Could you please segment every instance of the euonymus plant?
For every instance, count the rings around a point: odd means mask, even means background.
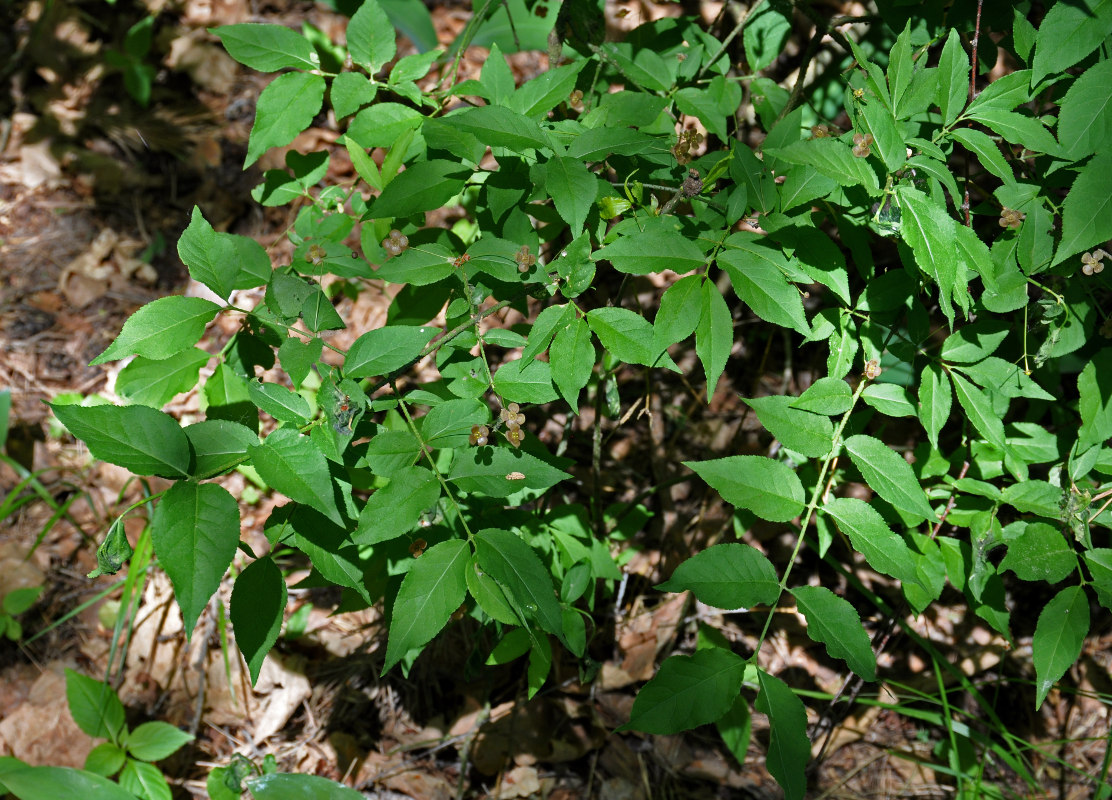
[[[684,378],[711,397],[740,337],[778,337],[822,366],[800,393],[742,398],[776,442],[765,454],[727,454],[683,463],[735,509],[740,532],[761,519],[796,537],[791,559],[775,564],[752,545],[726,541],[692,555],[660,587],[723,609],[774,608],[792,598],[814,638],[865,682],[878,679],[874,649],[857,608],[828,589],[790,579],[804,543],[852,578],[855,555],[899,584],[907,608],[921,614],[951,585],[983,622],[1011,641],[1010,592],[1045,598],[1030,649],[1037,706],[1078,658],[1094,601],[1112,608],[1112,549],[1108,542],[1112,372],[1105,244],[1112,235],[1111,3],[1068,0],[1029,20],[1025,5],[908,6],[887,0],[866,35],[830,28],[806,2],[805,10],[832,42],[814,78],[786,88],[763,76],[790,32],[792,6],[758,2],[735,30],[714,35],[696,18],[646,22],[620,42],[603,42],[590,2],[542,16],[518,0],[503,8],[485,2],[451,51],[429,50],[397,59],[393,22],[375,0],[367,0],[351,18],[344,47],[270,24],[231,25],[214,30],[235,60],[276,76],[259,96],[245,166],[292,140],[323,114],[335,122],[359,180],[321,188],[330,154],[288,152],[285,169],[268,171],[253,195],[264,206],[297,203],[292,260],[276,265],[255,240],[214,230],[197,209],[178,246],[191,275],[221,300],[170,296],[140,308],[94,365],[130,357],[115,386],[128,405],[53,405],[57,417],[101,459],[174,483],[155,500],[150,533],[190,631],[242,546],[237,501],[215,478],[240,467],[289,499],[265,523],[271,544],[304,552],[318,580],[349,591],[346,607],[383,602],[390,621],[384,668],[407,667],[454,616],[468,614],[503,637],[495,661],[529,653],[529,690],[543,686],[557,647],[582,660],[598,628],[594,603],[620,575],[608,539],[629,535],[630,507],[605,505],[570,458],[554,455],[536,436],[547,418],[593,407],[597,423],[622,416],[618,377],[640,371],[647,386],[676,372],[692,338],[700,369]],[[665,734],[715,722],[734,751],[744,753],[750,701],[772,724],[767,766],[791,798],[802,797],[810,746],[804,705],[789,685],[711,635],[694,654],[669,656],[637,697],[627,728]],[[275,560],[250,554],[231,594],[231,620],[253,677],[278,636],[287,590]],[[339,349],[329,334],[346,327],[336,301],[384,283],[397,286],[384,323]],[[520,45],[564,57],[518,86],[503,53]],[[986,85],[980,65],[991,25],[1017,68]],[[184,426],[159,408],[199,383],[205,419]],[[491,48],[479,78],[455,83],[460,49],[474,40]],[[216,353],[196,347],[216,315],[237,317],[241,328]],[[651,273],[667,286],[657,307],[641,308],[629,287]],[[102,569],[115,570],[128,555],[120,525],[101,549]],[[494,323],[506,307],[528,320],[509,329]]]

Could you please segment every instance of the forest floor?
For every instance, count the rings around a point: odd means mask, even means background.
[[[689,650],[702,623],[715,626],[742,651],[756,643],[764,616],[716,611],[687,596],[650,592],[682,555],[734,531],[731,511],[681,482],[654,500],[649,542],[626,564],[623,591],[604,611],[606,651],[595,680],[583,681],[573,661],[560,662],[547,687],[529,701],[519,665],[473,670],[491,644],[465,625],[454,626],[420,658],[407,679],[394,673],[379,678],[385,631],[375,610],[335,614],[339,593],[295,586],[308,570],[291,573],[287,628],[253,688],[236,650],[221,636],[230,580],[188,639],[165,576],[150,574],[128,640],[117,642],[119,576],[88,580],[97,544],[118,512],[160,485],[95,462],[53,423],[44,402],[64,393],[110,393],[116,370],[88,366],[137,307],[162,295],[193,291],[175,249],[195,203],[216,228],[255,237],[279,264],[294,208],[262,209],[249,199],[260,172],[240,170],[261,78],[230,61],[206,29],[247,20],[299,26],[306,20],[338,40],[344,19],[324,6],[290,0],[215,0],[182,4],[146,0],[160,31],[151,57],[158,74],[149,110],[130,102],[102,58],[121,26],[96,20],[107,11],[133,23],[148,12],[138,3],[60,0],[7,6],[0,18],[20,47],[1,73],[12,89],[0,132],[0,383],[13,392],[5,452],[37,477],[37,485],[21,483],[15,467],[0,463],[0,492],[9,499],[35,496],[0,520],[0,595],[20,586],[43,585],[44,593],[22,620],[23,641],[0,641],[0,751],[33,763],[80,767],[94,744],[67,714],[63,668],[112,679],[134,720],[162,719],[196,734],[194,745],[161,765],[179,797],[205,797],[204,776],[237,753],[256,761],[272,753],[283,770],[328,776],[376,798],[772,798],[780,793],[762,765],[768,730],[757,721],[745,760],[731,756],[712,726],[677,737],[611,733],[626,720],[637,688],[669,652]],[[882,683],[861,687],[807,639],[796,609],[782,609],[788,624],[762,653],[762,666],[815,696],[808,709],[817,731],[812,784],[815,797],[951,797],[954,786],[941,747],[936,669],[905,647],[882,618],[868,621],[881,643]],[[978,728],[979,711],[961,686],[948,686],[948,702],[978,731],[1007,729],[1042,752],[1032,753],[1046,797],[1088,797],[1109,733],[1108,706],[1082,696],[1054,692],[1038,713],[1032,702],[1029,632],[1015,650],[975,619],[966,619],[959,595],[909,623],[992,701],[999,725]],[[676,474],[675,431],[710,450],[757,446],[757,425],[736,396],[807,381],[808,364],[789,361],[773,341],[725,377],[708,410],[689,413],[683,387],[659,394],[611,437],[612,483],[632,498],[640,485]],[[1112,635],[1098,624],[1072,676],[1076,687],[1109,695]],[[241,502],[244,540],[267,549],[261,526],[275,503],[238,472],[223,481]],[[369,291],[340,312],[360,330],[380,324],[390,296]],[[450,42],[466,22],[470,8],[450,2],[432,9],[440,42]],[[629,3],[611,6],[612,21],[679,11],[678,7]],[[757,528],[745,539],[771,554],[786,554],[790,542]],[[544,56],[527,52],[511,59],[520,82],[545,68]],[[1027,796],[1025,786],[1001,763],[991,775],[1007,796]],[[343,149],[333,147],[329,181],[350,180],[354,173]],[[328,147],[336,133],[320,126],[304,133],[293,147]],[[487,52],[473,47],[462,60],[461,79],[477,73]],[[183,418],[198,412],[196,393],[180,396],[170,410]],[[218,346],[235,331],[215,324],[206,337]],[[134,542],[145,522],[135,514],[125,524]],[[46,35],[29,35],[44,13]]]

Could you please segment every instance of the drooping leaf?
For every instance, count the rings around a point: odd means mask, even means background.
[[[470,549],[466,541],[454,539],[439,543],[428,549],[415,561],[406,574],[393,607],[383,674],[404,657],[410,650],[424,646],[446,625],[450,617],[464,601],[467,590],[465,573],[470,564]]]
[[[1084,587],[1077,585],[1062,589],[1041,611],[1032,641],[1032,659],[1036,674],[1036,710],[1040,707],[1053,685],[1078,660],[1090,623],[1089,599]]]
[[[810,757],[810,744],[806,734],[807,719],[804,705],[782,680],[758,669],[759,692],[754,705],[756,710],[769,716],[770,738],[766,760],[766,767],[784,791],[786,800],[803,800],[806,788],[805,767]]]
[[[213,477],[233,468],[246,460],[247,447],[258,444],[259,439],[257,433],[242,425],[230,421],[218,419],[209,419],[188,426],[183,429],[192,449],[193,457],[191,473],[193,477],[200,479]]]
[[[858,158],[853,155],[850,145],[831,137],[826,137],[799,141],[787,147],[767,149],[766,154],[793,164],[804,164],[812,166],[822,174],[834,180],[842,186],[862,186],[872,195],[879,194],[879,184],[876,174],[864,158]]]
[[[939,433],[949,417],[952,405],[952,392],[947,374],[939,364],[931,362],[924,366],[919,383],[919,418],[928,435],[930,443],[937,448]]]
[[[532,403],[544,403],[553,401],[559,396],[553,382],[550,363],[537,360],[525,363],[525,359],[518,359],[503,364],[494,375],[494,388],[507,402]]]
[[[787,522],[803,511],[805,497],[802,483],[793,470],[785,464],[762,456],[732,456],[703,462],[686,461],[684,465],[695,471],[707,484],[720,493],[725,501],[737,507],[747,509],[763,519],[775,522]]]
[[[854,464],[860,470],[868,485],[896,508],[910,515],[936,521],[938,520],[908,462],[879,440],[868,435],[856,435],[845,439],[845,446]]]
[[[775,569],[765,556],[753,547],[739,543],[725,543],[711,546],[682,562],[675,570],[669,580],[656,586],[660,591],[675,592],[691,590],[702,603],[726,610],[742,609],[761,604],[773,604],[779,596],[780,588]]]
[[[89,364],[93,366],[134,354],[155,360],[166,359],[192,347],[199,341],[207,325],[221,308],[217,304],[203,298],[172,296],[160,298],[142,307],[129,317],[119,335],[108,348]]]
[[[654,337],[652,325],[642,316],[628,309],[616,307],[605,307],[591,310],[587,315],[587,322],[605,348],[618,359],[627,363],[649,366],[665,366],[678,370],[667,353],[658,353],[654,351]]]
[[[727,650],[715,647],[696,651],[693,655],[674,655],[664,661],[656,674],[639,692],[634,702],[629,722],[617,730],[632,730],[665,735],[673,734],[715,721],[723,715],[732,703],[739,690],[744,671],[745,662],[737,655]]]
[[[844,661],[854,673],[868,681],[876,681],[876,662],[869,636],[863,627],[857,610],[846,600],[823,586],[801,586],[790,590],[808,623],[807,632],[812,639],[825,645],[829,654]]]
[[[733,346],[733,320],[728,306],[713,281],[704,280],[701,290],[701,311],[696,332],[696,352],[702,364],[707,381],[707,398],[713,397],[719,378],[723,372]]]
[[[236,552],[240,535],[240,518],[238,504],[228,491],[219,485],[178,482],[171,487],[157,505],[151,523],[152,542],[160,564],[169,576],[182,613],[187,637],[191,635],[199,616],[218,587]]]
[[[588,325],[581,318],[573,318],[570,324],[555,336],[550,347],[550,360],[553,381],[574,412],[578,414],[578,397],[580,392],[587,384],[593,372],[596,358],[596,354]]]
[[[50,403],[53,412],[72,434],[82,440],[96,458],[125,468],[137,475],[155,475],[171,478],[181,478],[188,475],[190,463],[189,441],[178,423],[170,416],[154,409],[143,406],[120,407],[112,405],[85,406]]]
[[[265,658],[277,640],[283,621],[287,600],[287,589],[281,571],[269,556],[252,561],[235,580],[230,602],[230,613],[237,645],[244,656],[250,672],[252,685],[256,683]]]
[[[571,236],[576,236],[581,230],[598,192],[598,179],[586,169],[581,159],[565,157],[551,159],[545,166],[545,187],[561,217],[568,223]]]
[[[790,407],[818,414],[832,416],[844,414],[852,405],[852,393],[845,381],[837,378],[827,377],[816,381],[798,397],[791,401]]]
[[[551,575],[532,548],[522,539],[510,532],[496,529],[487,529],[475,533],[474,540],[478,562],[482,570],[491,576],[508,594],[528,620],[536,623],[542,629],[558,637],[563,638],[562,614],[553,592]]]
[[[911,248],[920,270],[933,279],[939,288],[939,299],[943,312],[953,325],[954,316],[953,303],[967,309],[970,303],[965,280],[959,276],[953,221],[942,207],[917,190],[906,186],[901,186],[896,189],[902,210],[902,221],[901,234]]]
[[[949,34],[939,61],[939,80],[937,102],[941,110],[944,125],[949,125],[954,122],[965,105],[969,90],[969,75],[970,67],[968,55],[964,51],[958,31],[952,29]]]
[[[1112,366],[1112,353],[1105,348],[1096,353],[1082,369],[1077,381],[1079,399],[1078,406],[1081,422],[1078,438],[1078,449],[1083,450],[1112,438]]]
[[[1003,421],[994,411],[990,400],[987,395],[956,372],[951,372],[951,378],[957,398],[967,417],[981,436],[1001,449],[1005,448]]]

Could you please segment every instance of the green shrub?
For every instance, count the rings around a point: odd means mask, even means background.
[[[1112,608],[1107,477],[1112,473],[1112,358],[1102,246],[1110,237],[1109,3],[1057,2],[1035,26],[1020,9],[973,9],[878,2],[883,18],[860,43],[837,32],[818,76],[791,89],[735,69],[730,45],[692,18],[644,23],[621,42],[610,42],[566,16],[519,15],[514,30],[478,12],[453,51],[397,56],[392,21],[375,0],[366,1],[346,29],[351,69],[336,72],[321,43],[275,25],[231,25],[214,31],[241,64],[278,74],[259,97],[245,165],[290,142],[324,110],[334,115],[360,183],[320,188],[330,154],[290,152],[253,193],[263,206],[302,203],[289,233],[294,258],[276,267],[255,240],[215,231],[197,209],[178,246],[191,275],[221,300],[168,296],[139,309],[94,365],[133,356],[116,386],[131,405],[53,405],[57,417],[101,459],[174,482],[153,509],[152,539],[190,631],[236,555],[240,528],[237,500],[212,479],[243,466],[289,500],[265,524],[269,541],[305,552],[318,578],[390,613],[384,670],[408,666],[460,610],[505,636],[495,661],[529,653],[530,693],[545,683],[557,645],[586,663],[599,595],[620,577],[610,546],[630,533],[582,475],[599,472],[602,419],[621,417],[618,376],[642,372],[647,385],[684,370],[674,358],[692,339],[709,399],[738,344],[781,337],[789,350],[825,351],[825,369],[801,394],[743,398],[778,444],[765,455],[731,454],[683,463],[735,508],[740,532],[760,519],[796,537],[791,558],[778,564],[743,542],[716,543],[681,564],[660,591],[688,591],[715,608],[776,608],[789,592],[815,639],[864,681],[878,680],[875,653],[857,607],[829,590],[789,580],[805,542],[887,615],[904,616],[856,578],[853,553],[900,584],[905,605],[922,614],[950,585],[986,625],[1013,641],[1008,589],[1044,599],[1031,644],[1037,707],[1080,655],[1094,601]],[[810,749],[804,705],[792,688],[708,630],[695,653],[670,656],[637,697],[627,728],[663,734],[715,722],[734,753],[745,755],[750,701],[772,724],[767,766],[791,799],[803,796]],[[272,557],[258,557],[236,578],[230,615],[253,678],[279,633],[287,588]],[[381,328],[363,332],[345,352],[328,335],[347,326],[333,302],[383,280],[401,287]],[[791,8],[771,1],[738,25],[747,65],[757,72],[775,61],[791,28]],[[586,404],[595,414],[594,456],[584,464],[550,453],[534,434],[550,415],[578,414]],[[1019,68],[976,92],[969,49],[992,25]],[[569,59],[517,87],[503,54],[520,43],[561,53]],[[184,427],[158,409],[214,365],[201,387],[206,419]],[[480,77],[453,85],[459,51],[472,40],[491,47]],[[640,276],[674,274],[656,308],[640,309],[628,290]],[[241,329],[215,354],[196,347],[215,315],[237,316]],[[505,307],[521,311],[528,323],[502,330],[490,318]],[[755,148],[735,134],[749,109],[761,134]],[[448,205],[463,209],[459,222],[428,225],[425,217]],[[252,309],[231,305],[233,291],[266,288]],[[1031,774],[1015,746],[996,750],[1018,774]],[[444,79],[431,90],[418,86],[436,62]],[[842,490],[855,481],[872,489],[868,502]],[[259,381],[277,363],[288,380]],[[801,75],[828,27],[822,20]]]

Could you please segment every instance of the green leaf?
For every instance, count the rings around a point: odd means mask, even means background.
[[[418,249],[410,248],[400,255],[391,258],[379,267],[376,273],[376,277],[388,282],[421,286],[431,284],[446,278],[454,272],[452,262],[454,255],[440,244],[427,244]]]
[[[400,145],[407,133],[411,136],[413,131],[421,126],[424,119],[423,115],[415,109],[397,103],[379,102],[359,111],[349,125],[345,137],[364,149],[378,147],[391,148],[391,153],[398,149],[397,158],[404,158],[406,145]],[[398,164],[395,164],[391,173],[382,177],[391,178],[396,174]]]
[[[1081,419],[1081,424],[1078,439],[1078,450],[1084,450],[1112,438],[1112,386],[1109,382],[1112,377],[1112,352],[1106,349],[1098,351],[1084,367],[1077,380],[1079,398],[1078,409]]]
[[[588,325],[581,318],[572,318],[571,324],[555,335],[550,348],[550,359],[552,378],[561,395],[571,407],[574,413],[578,414],[578,397],[581,390],[587,385],[593,372],[596,359],[596,354]]]
[[[1023,581],[1045,581],[1049,583],[1056,583],[1068,577],[1078,566],[1078,559],[1061,531],[1045,523],[1030,523],[1019,537],[1008,542],[1007,554],[998,567],[998,571],[1012,570]]]
[[[420,453],[420,445],[411,432],[406,430],[403,431],[379,431],[368,445],[364,457],[366,466],[369,466],[374,474],[389,478],[402,469],[413,465]]]
[[[986,134],[980,131],[966,128],[957,128],[950,131],[950,136],[976,155],[984,168],[1007,184],[1015,183],[1015,177],[1012,169],[1002,155],[998,145]]]
[[[222,44],[232,58],[250,68],[263,72],[276,72],[285,68],[312,70],[320,67],[319,59],[311,44],[305,37],[286,27],[270,24],[238,24],[222,26],[209,31],[220,38]]]
[[[784,50],[784,46],[791,31],[791,20],[779,4],[770,4],[759,7],[754,6],[752,16],[748,18],[743,37],[746,59],[752,72],[758,72],[771,65]]]
[[[507,497],[524,489],[543,491],[573,476],[529,453],[505,447],[491,447],[487,453],[485,448],[476,447],[458,455],[447,478],[464,491],[481,493],[494,497]]]
[[[172,478],[180,478],[189,475],[190,456],[188,439],[177,422],[167,414],[144,406],[119,407],[112,405],[89,406],[49,404],[56,416],[74,436],[82,440],[96,458],[123,467],[137,475],[155,475]]]
[[[684,465],[695,471],[707,484],[720,493],[725,501],[737,507],[747,509],[763,519],[774,522],[787,522],[800,514],[804,507],[804,490],[798,477],[792,469],[785,464],[762,456],[732,456],[703,462],[686,461]]]
[[[313,288],[300,309],[300,314],[307,328],[313,332],[340,330],[345,328],[346,324],[322,289],[318,286]]]
[[[888,173],[896,172],[907,160],[907,150],[903,136],[897,126],[893,113],[881,103],[867,103],[861,109],[867,131],[874,137],[874,144]]]
[[[1067,92],[1060,105],[1057,132],[1062,155],[1071,160],[1079,160],[1091,154],[1105,151],[1112,142],[1112,94],[1106,88],[1112,84],[1112,61],[1106,60],[1095,64],[1077,78]]]
[[[196,385],[200,368],[206,364],[210,357],[209,353],[197,348],[190,348],[172,357],[161,360],[153,360],[138,356],[120,371],[116,378],[115,389],[117,394],[139,404],[160,408],[177,395],[188,391]]]
[[[118,779],[121,787],[135,795],[150,800],[171,800],[172,795],[168,784],[161,771],[153,765],[128,758]]]
[[[598,178],[588,171],[580,159],[563,157],[550,159],[545,166],[545,189],[552,199],[558,213],[568,223],[571,236],[576,236],[582,229],[587,216],[594,204],[599,185]]]
[[[308,401],[299,394],[279,384],[267,383],[252,380],[247,382],[248,392],[252,402],[265,412],[280,421],[301,425],[307,423],[311,413]]]
[[[1003,424],[999,416],[994,412],[992,404],[988,396],[956,372],[951,372],[951,377],[959,403],[976,430],[988,441],[1001,449],[1005,449]]]
[[[790,590],[796,601],[798,607],[807,620],[807,632],[811,639],[825,645],[828,653],[831,657],[843,660],[855,674],[868,681],[876,681],[876,662],[869,636],[862,625],[859,614],[850,603],[825,587],[815,586],[801,586]]]
[[[717,383],[724,369],[733,346],[733,320],[728,306],[713,281],[704,279],[701,290],[701,312],[696,330],[696,352],[702,364],[707,381],[707,399],[713,397]]]
[[[922,155],[915,155],[907,160],[907,166],[921,170],[941,183],[946,189],[950,196],[955,208],[960,208],[962,201],[962,195],[952,174],[945,164]],[[980,244],[980,241],[971,229],[967,229],[973,239]],[[981,242],[982,246],[987,254],[987,248]],[[965,227],[959,226],[959,231]],[[991,259],[988,263],[991,265]]]
[[[240,518],[238,505],[229,492],[220,485],[177,482],[170,488],[156,507],[151,523],[152,542],[160,564],[171,580],[183,617],[187,637],[191,635],[200,614],[219,585],[235,554],[240,536]]]
[[[66,668],[65,672],[67,701],[70,713],[80,729],[93,738],[104,738],[116,742],[125,728],[125,711],[115,692],[109,685]],[[5,773],[3,781],[7,786],[7,775]]]
[[[438,46],[438,41],[429,10],[420,0],[379,0],[379,4],[387,14],[392,24],[397,31],[408,38],[417,48],[418,52],[432,50]]]
[[[807,321],[799,290],[789,283],[783,272],[772,262],[755,256],[751,250],[731,249],[720,252],[717,262],[728,273],[735,292],[760,318],[777,325],[794,329],[805,336],[811,334],[811,328]]]
[[[1061,503],[1063,496],[1062,490],[1046,481],[1040,480],[1027,480],[1022,482],[1007,486],[1002,493],[1002,500],[1022,512],[1033,513],[1051,519],[1059,519],[1062,513],[1061,508]]]
[[[556,400],[559,395],[553,383],[550,364],[546,362],[534,360],[526,364],[523,359],[502,363],[494,377],[494,389],[506,402],[533,403],[544,403]]]
[[[486,529],[475,534],[474,541],[478,562],[482,570],[493,578],[510,596],[527,619],[536,623],[544,630],[562,639],[562,615],[554,594],[551,576],[533,549],[520,538],[509,532],[496,529]]]
[[[236,244],[229,236],[218,234],[204,218],[198,206],[194,206],[190,223],[179,239],[177,249],[182,262],[188,267],[191,277],[210,288],[220,298],[226,299],[236,286],[239,273]]]
[[[602,344],[613,356],[626,363],[652,366],[662,359],[667,363],[671,360],[666,354],[662,355],[654,352],[654,339],[652,325],[640,315],[630,310],[616,307],[606,307],[592,310],[587,314],[587,322]]]
[[[346,72],[335,76],[330,85],[329,96],[336,118],[340,119],[355,113],[363,106],[372,103],[377,93],[377,86],[365,76],[356,72]],[[355,144],[349,141],[349,145]]]
[[[231,469],[244,461],[246,457],[247,448],[258,443],[258,435],[247,427],[230,421],[216,419],[202,421],[183,428],[193,453],[191,476],[202,479],[214,477]]]
[[[463,602],[467,592],[465,573],[470,564],[470,549],[466,541],[453,539],[434,545],[415,560],[406,574],[394,603],[390,623],[388,643],[382,675],[412,650],[423,647],[436,636]]]
[[[606,126],[585,130],[579,134],[568,147],[566,156],[586,162],[594,162],[603,160],[609,155],[614,153],[629,156],[638,155],[660,144],[660,139],[632,128]]]
[[[0,771],[3,787],[21,800],[52,800],[56,798],[81,798],[85,800],[136,800],[135,796],[107,778],[90,772],[64,767],[42,766],[36,767],[24,766],[24,768]]]
[[[608,260],[617,271],[629,274],[641,275],[666,270],[671,270],[681,274],[701,267],[706,259],[695,243],[677,231],[655,226],[644,232],[620,237],[614,242],[592,253],[591,260],[596,261]]]
[[[749,708],[744,696],[740,694],[734,700],[729,710],[716,721],[716,726],[723,742],[738,763],[745,763],[746,756],[751,737],[751,728],[752,720]]]
[[[862,555],[873,569],[897,579],[903,583],[920,584],[915,557],[903,538],[892,532],[879,513],[864,501],[854,498],[835,498],[826,502],[821,511],[834,519],[840,529],[849,539],[854,549]]]
[[[695,331],[699,324],[702,314],[701,294],[704,277],[697,275],[691,275],[678,280],[669,287],[663,295],[653,323],[654,350],[660,352],[668,347],[685,339]]]
[[[248,779],[246,785],[255,800],[365,800],[364,795],[343,785],[319,776],[303,774],[271,773]]]
[[[376,0],[365,0],[351,17],[346,31],[348,48],[353,62],[367,70],[372,77],[388,62],[394,58],[396,52],[395,29],[388,16]]]
[[[344,521],[336,505],[332,481],[324,454],[294,428],[280,428],[267,436],[263,444],[249,446],[248,451],[251,462],[267,485],[294,501],[316,509],[336,525],[344,526]]]
[[[916,406],[912,401],[909,391],[903,387],[893,383],[870,383],[862,393],[861,398],[865,403],[886,416],[895,417],[918,417]]]
[[[769,396],[743,400],[755,410],[761,423],[785,447],[807,457],[820,458],[828,454],[833,444],[833,425],[828,417],[791,407],[796,398],[785,396]]]
[[[312,123],[313,119],[321,109],[326,86],[324,78],[317,75],[299,72],[281,74],[264,88],[257,101],[255,120],[250,133],[247,153],[244,165],[245,169],[255,163],[264,152],[273,147],[281,147],[289,144]]]
[[[800,397],[792,399],[790,406],[796,409],[829,416],[841,415],[848,411],[852,404],[852,393],[845,381],[837,378],[827,377],[815,381]]]
[[[578,75],[587,64],[586,60],[578,59],[567,64],[547,70],[529,80],[513,93],[506,105],[511,109],[528,117],[541,120],[560,103],[566,101],[569,95],[575,88]]]
[[[171,296],[158,299],[142,307],[129,317],[120,333],[108,348],[89,364],[94,366],[134,354],[155,360],[168,358],[190,348],[199,341],[207,325],[220,309],[219,305],[203,298]]]
[[[769,716],[770,738],[766,759],[766,767],[784,791],[786,800],[803,800],[806,788],[806,774],[805,767],[810,758],[811,748],[806,733],[807,720],[805,706],[784,682],[762,670],[758,670],[759,693],[753,706],[756,710]]]
[[[421,419],[421,435],[427,446],[434,449],[464,447],[468,445],[472,425],[489,423],[490,412],[486,404],[471,398],[460,398],[442,403],[433,407],[426,416]]]
[[[633,730],[664,735],[670,735],[716,721],[730,706],[738,693],[746,664],[739,656],[725,649],[715,647],[696,651],[693,655],[673,655],[662,663],[657,673],[638,693],[632,708],[629,722],[617,730]]]
[[[176,752],[184,745],[194,740],[193,736],[173,725],[158,720],[141,724],[129,733],[127,739],[127,750],[135,758],[145,761],[152,762],[164,759]]]
[[[360,514],[359,527],[351,539],[358,545],[370,545],[398,538],[416,527],[422,513],[434,506],[441,493],[441,486],[436,476],[430,470],[417,466],[410,466],[395,472],[387,485],[373,493]]]
[[[969,78],[970,64],[961,42],[961,38],[957,30],[951,29],[941,55],[938,66],[939,76],[937,103],[942,113],[943,126],[949,126],[956,120],[966,103],[970,86]]]
[[[482,106],[447,115],[441,119],[446,124],[475,135],[481,143],[491,147],[503,147],[516,152],[531,149],[548,149],[551,143],[536,121],[502,106]]]
[[[746,608],[757,605],[775,603],[781,591],[775,568],[762,553],[751,546],[739,543],[726,543],[711,546],[682,562],[675,570],[669,580],[656,586],[660,591],[673,592],[692,591],[701,602],[720,609],[731,610]]]
[[[895,189],[903,211],[901,234],[912,250],[916,262],[923,273],[931,277],[939,287],[939,300],[944,314],[953,326],[954,315],[951,299],[960,307],[968,309],[970,303],[966,281],[959,276],[954,230],[955,222],[946,212],[944,208],[931,201],[925,194],[906,186],[901,186]]]
[[[908,462],[878,439],[865,435],[856,435],[845,439],[845,446],[853,462],[861,472],[867,484],[894,507],[912,516],[937,521],[937,517],[931,508]]]
[[[516,87],[513,73],[502,51],[495,42],[491,47],[488,57],[483,64],[480,79],[482,85],[486,90],[489,98],[495,105],[504,105],[507,98],[514,93]]]
[[[1062,239],[1057,249],[1051,267],[1060,264],[1068,258],[1094,245],[1099,245],[1112,238],[1112,193],[1108,186],[1108,177],[1112,172],[1112,153],[1100,153],[1091,159],[1085,167],[1080,171],[1062,205]],[[1112,8],[1112,0],[1107,4]]]
[[[1077,0],[1077,2],[1059,2],[1054,4],[1046,14],[1038,31],[1032,65],[1031,86],[1037,86],[1047,76],[1061,72],[1077,63],[1096,49],[1112,31],[1112,0]]]
[[[247,663],[250,672],[252,685],[256,685],[264,659],[276,642],[282,626],[288,596],[286,584],[280,570],[269,556],[254,561],[244,569],[236,579],[231,596],[230,611],[236,642]]]
[[[824,137],[799,141],[787,147],[766,149],[766,154],[793,164],[804,164],[812,166],[820,172],[843,186],[863,186],[870,195],[878,195],[880,191],[877,175],[869,165],[867,159],[855,157],[849,144],[831,137]]]
[[[429,326],[407,326],[394,325],[367,331],[353,343],[345,358],[344,373],[347,378],[361,378],[388,374],[407,365],[419,356],[440,329]]]
[[[942,346],[940,356],[945,362],[970,363],[978,362],[988,357],[1000,346],[1010,333],[1009,326],[993,320],[982,320],[964,326],[947,337]]]
[[[919,418],[928,435],[930,443],[937,449],[939,433],[949,417],[952,406],[952,394],[949,380],[941,365],[931,361],[923,369],[919,386]]]
[[[412,164],[391,181],[367,213],[369,218],[379,219],[405,217],[443,207],[462,190],[470,172],[463,169],[462,165],[456,162],[433,159]]]
[[[1021,144],[1029,150],[1039,153],[1057,154],[1059,150],[1058,143],[1042,123],[1036,119],[1011,111],[991,108],[974,110],[967,114],[967,118],[985,125],[1009,142]]]
[[[84,770],[106,777],[114,776],[122,768],[126,760],[126,752],[116,745],[110,742],[104,742],[92,749],[86,758],[84,766]],[[4,771],[0,769],[0,776]]]
[[[1089,597],[1082,586],[1071,586],[1059,592],[1041,611],[1032,641],[1032,659],[1036,674],[1036,710],[1040,707],[1053,685],[1077,661],[1090,626]]]

